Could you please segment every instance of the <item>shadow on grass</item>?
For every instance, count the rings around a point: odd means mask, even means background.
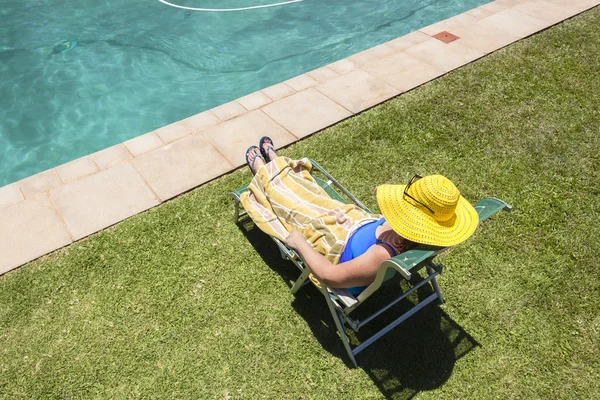
[[[479,344],[441,309],[436,305],[429,305],[357,355],[358,366],[368,374],[384,396],[393,399],[411,399],[420,392],[438,388],[448,380],[456,362]],[[352,366],[322,295],[316,288],[309,284],[300,290],[292,302],[292,306],[306,321],[316,338],[327,351],[344,361],[348,367]],[[277,247],[269,237],[245,219],[239,228],[264,261],[287,282],[290,287],[299,275],[299,270],[290,262],[281,259]],[[404,300],[357,332],[345,328],[353,346],[357,345],[385,326],[413,305],[412,301]],[[367,313],[381,307],[391,300],[387,294],[399,295],[399,290],[407,290],[409,286],[406,281],[397,278],[381,289],[378,296],[373,296],[357,310]],[[420,301],[433,292],[431,286],[425,285],[409,298],[414,302]],[[419,275],[412,284],[422,279]],[[322,303],[322,307],[314,306]],[[389,314],[391,318],[384,318]]]

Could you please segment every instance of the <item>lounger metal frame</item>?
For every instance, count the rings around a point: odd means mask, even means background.
[[[370,285],[358,296],[354,296],[344,289],[332,289],[319,282],[314,284],[323,295],[337,328],[346,351],[353,365],[357,367],[356,355],[384,335],[429,304],[437,300],[441,305],[444,301],[436,277],[442,273],[443,267],[442,263],[433,263],[434,258],[448,248],[425,246],[418,247],[398,255],[383,262],[380,266],[374,282]],[[432,287],[433,293],[396,318],[390,323],[355,347],[352,348],[344,327],[344,323],[356,332],[362,327],[423,286],[428,284]],[[355,310],[383,285],[387,279],[397,273],[408,281],[423,268],[426,272],[426,276],[406,291],[372,314],[361,320],[350,315]],[[330,197],[345,202],[351,201],[359,207],[370,213],[372,212],[315,161],[310,160],[313,167],[311,174]],[[291,292],[294,294],[307,283],[312,281],[309,276],[311,272],[300,255],[277,238],[271,237],[278,247],[282,258],[290,261],[299,268],[301,274],[291,287]],[[512,207],[499,199],[491,198],[486,198],[477,203],[475,207],[478,212],[480,222],[501,210],[511,211]],[[236,225],[242,216],[247,215],[246,211],[240,211],[240,195],[249,189],[248,184],[230,193],[235,203],[234,217]],[[315,171],[322,174],[325,179],[314,175]],[[341,192],[347,199],[342,198]]]

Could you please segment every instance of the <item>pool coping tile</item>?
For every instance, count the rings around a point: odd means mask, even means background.
[[[456,41],[447,44],[433,38],[428,40],[406,50],[408,54],[447,72],[451,71],[486,55],[481,52],[463,45]]]
[[[298,138],[304,137],[314,133],[340,121],[352,115],[352,113],[337,103],[313,88],[310,88],[272,103],[266,106],[262,109],[267,115]]]
[[[62,217],[74,240],[80,239],[154,206],[160,203],[134,168],[128,163],[121,163],[106,170],[54,189],[49,192],[50,198]]]
[[[252,111],[272,102],[272,100],[267,96],[260,91],[258,91],[238,99],[239,103],[247,109],[247,110]]]
[[[100,171],[96,164],[93,162],[89,156],[85,156],[80,158],[56,167],[56,171],[63,182],[63,183],[67,183],[78,180],[83,177],[91,175]]]
[[[494,27],[481,25],[478,22],[458,29],[454,32],[460,37],[458,43],[486,54],[488,54],[501,48],[517,41],[519,37],[510,35],[505,31]]]
[[[506,9],[478,21],[479,24],[496,28],[506,31],[520,38],[527,37],[552,25],[552,24],[534,17],[522,12],[512,9]]]
[[[550,0],[552,3],[566,7],[569,7],[577,10],[577,13],[581,13],[599,5],[600,5],[600,1],[596,0]]]
[[[188,126],[184,121],[179,121],[160,128],[159,128],[154,131],[157,136],[165,143],[169,143],[186,136],[192,133],[193,129]]]
[[[242,106],[239,102],[235,101],[229,102],[211,109],[212,113],[218,117],[221,121],[225,121],[238,116],[245,113],[248,110]]]
[[[234,166],[227,161],[200,133],[195,133],[184,138],[135,158],[130,162],[143,178],[146,183],[158,197],[162,201],[172,198],[220,175],[231,170]]]
[[[329,67],[325,66],[306,73],[309,76],[320,83],[326,82],[339,76],[339,73],[338,73]]]
[[[357,113],[381,103],[399,94],[399,90],[365,71],[360,69],[350,72],[316,87],[317,90],[334,101],[353,113]]]
[[[401,92],[405,92],[441,76],[447,73],[445,71],[410,55],[404,52],[401,52],[370,65],[363,67],[363,69],[372,75],[384,81],[393,86]]]
[[[369,49],[365,50],[348,57],[348,61],[349,60],[357,66],[359,67],[363,65],[372,63],[377,61],[382,57],[380,57],[373,53],[368,51],[368,50]]]
[[[546,0],[531,0],[517,5],[511,8],[514,10],[519,11],[546,22],[552,24],[559,22],[571,17],[578,13],[575,9],[565,6],[561,6]]]
[[[381,59],[389,56],[395,54],[398,50],[386,43],[384,43],[374,47],[355,54],[347,58],[357,66],[361,66],[367,64],[375,62]]]
[[[284,83],[275,84],[260,91],[272,100],[276,101],[296,93],[296,91]]]
[[[132,158],[132,155],[122,143],[91,154],[89,157],[93,160],[100,170],[104,170],[109,168],[115,165],[128,160]]]
[[[420,29],[418,30],[430,36],[433,36],[441,32],[446,31],[451,32],[455,29],[468,25],[476,21],[476,18],[465,13],[464,13],[433,24]]]
[[[40,193],[30,198],[0,210],[0,239],[0,255],[0,275],[46,254],[72,243],[71,237],[60,217],[49,198],[47,193]]]
[[[280,147],[296,141],[298,139],[277,123],[261,110],[254,110],[201,132],[202,136],[221,154],[222,154],[233,167],[237,167],[245,164],[245,153],[248,147],[252,145],[257,145],[262,136],[268,136],[272,138],[276,146]],[[275,103],[270,103],[267,107]]]
[[[6,186],[0,187],[0,210],[4,208],[8,207],[25,199],[25,198],[19,187],[15,182]]]
[[[42,172],[21,180],[16,183],[20,188],[26,200],[27,199],[39,194],[64,184],[54,168]]]
[[[494,1],[491,2],[483,5],[477,8],[480,8],[484,10],[493,13],[491,14],[496,13],[502,11],[506,9],[507,8],[498,4]]]
[[[183,120],[182,121],[191,129],[193,133],[196,133],[215,125],[221,122],[221,120],[209,110],[205,111],[189,117]]]
[[[486,9],[481,6],[476,8],[475,8],[465,13],[468,15],[472,17],[477,21],[493,14],[493,12]]]
[[[152,150],[160,147],[165,144],[154,132],[150,132],[123,142],[123,143],[129,152],[134,156],[138,156]]]
[[[494,2],[498,5],[506,8],[510,8],[529,0],[495,0]]]
[[[333,63],[328,65],[329,68],[333,70],[339,74],[344,74],[353,70],[357,69],[359,66],[350,60],[351,59],[346,58]]]
[[[399,38],[390,41],[385,44],[393,48],[398,51],[402,51],[406,49],[430,39],[431,36],[417,30]]]
[[[0,261],[0,275],[23,264],[170,199],[243,165],[245,149],[264,135],[271,136],[278,148],[326,128],[368,108],[447,73],[482,56],[599,5],[600,0],[496,0],[314,70],[181,120],[79,159],[34,175],[0,188],[0,251],[4,256]],[[460,38],[447,44],[431,37],[444,30]]]
[[[296,91],[300,91],[316,85],[320,83],[306,74],[303,74],[287,80],[284,83],[289,86]]]
[[[383,59],[396,53],[399,50],[387,43],[383,43],[379,45],[378,45],[367,50],[366,51],[371,53],[378,57],[379,59]]]

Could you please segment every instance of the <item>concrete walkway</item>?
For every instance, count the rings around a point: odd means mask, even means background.
[[[292,143],[362,111],[438,77],[494,51],[600,4],[600,0],[498,0],[318,69],[106,149],[0,188],[0,275],[19,266],[152,207],[243,165],[245,149],[267,134],[279,147]]]

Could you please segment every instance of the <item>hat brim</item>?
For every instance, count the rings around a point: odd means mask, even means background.
[[[479,218],[475,209],[464,197],[460,196],[453,216],[446,221],[442,222],[437,221],[434,216],[406,200],[403,195],[406,185],[383,185],[377,188],[377,201],[382,214],[393,230],[408,240],[418,243],[444,247],[453,246],[466,240],[475,230],[478,224]]]

